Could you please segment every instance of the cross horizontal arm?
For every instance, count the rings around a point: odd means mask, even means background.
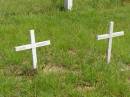
[[[110,34],[106,34],[102,35],[98,35],[97,37],[97,41],[98,40],[106,39],[110,37]],[[120,31],[122,32],[118,32],[112,33],[112,37],[124,36],[122,35],[124,35],[124,31]]]
[[[27,45],[26,45],[15,47],[16,51],[19,51],[31,49],[33,48],[31,47],[35,45],[29,44]],[[50,45],[50,40],[47,41],[39,42],[35,44],[37,46],[35,47],[40,47]]]
[[[50,40],[45,41],[36,43],[36,47],[38,47],[50,45]]]
[[[32,46],[33,45],[29,44],[27,45],[26,45],[15,47],[15,50],[18,51],[27,50],[32,48]]]
[[[113,33],[112,37],[124,36],[122,35],[124,35],[124,31],[119,32]]]

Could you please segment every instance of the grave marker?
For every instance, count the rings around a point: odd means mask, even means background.
[[[100,35],[97,36],[97,40],[109,39],[108,40],[108,44],[107,57],[107,63],[109,64],[111,60],[111,56],[112,44],[112,38],[114,37],[123,36],[124,35],[124,31],[118,32],[113,33],[114,23],[113,21],[111,22],[110,23],[109,33],[108,34]]]
[[[73,0],[64,0],[64,6],[66,10],[72,10],[73,2]]]
[[[36,48],[39,47],[50,45],[50,40],[36,43],[35,41],[35,37],[34,30],[30,30],[31,42],[31,44],[24,45],[16,47],[15,46],[16,51],[20,51],[25,50],[32,49],[32,53],[33,65],[33,69],[37,69],[37,57]]]

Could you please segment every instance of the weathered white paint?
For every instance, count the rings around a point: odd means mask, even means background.
[[[30,44],[26,45],[24,45],[16,47],[16,51],[20,51],[25,50],[32,49],[32,45]],[[46,40],[48,41],[39,42],[35,44],[37,46],[35,47],[47,46],[49,43],[50,45],[50,40]]]
[[[66,10],[72,10],[73,4],[73,0],[64,0],[64,6]]]
[[[101,40],[105,39],[110,38],[110,35],[109,34],[105,34],[103,35],[99,35],[97,36],[97,40]],[[122,31],[120,32],[118,32],[112,33],[112,37],[116,37],[124,35],[124,32]]]
[[[32,52],[33,64],[33,68],[36,69],[37,68],[36,64],[37,66],[37,56],[36,51],[35,38],[34,30],[30,30],[31,42],[32,48]]]
[[[114,23],[115,22],[110,22],[109,34],[108,32],[108,34],[100,35],[97,36],[97,40],[108,39],[108,44],[107,57],[107,63],[109,64],[111,60],[111,56],[112,44],[112,38],[114,37],[123,36],[124,35],[124,31],[118,32],[113,33]]]
[[[32,53],[33,65],[33,69],[36,69],[37,67],[37,57],[36,48],[39,47],[50,45],[50,40],[36,43],[35,41],[35,37],[34,30],[30,30],[31,42],[31,44],[24,45],[16,47],[15,46],[16,51],[20,51],[25,50],[32,49]]]
[[[114,26],[114,22],[110,22],[109,35],[108,42],[109,40],[108,44],[108,48],[107,57],[107,62],[109,65],[111,56],[112,44],[112,35]]]

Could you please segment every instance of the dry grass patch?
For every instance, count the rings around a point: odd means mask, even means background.
[[[33,75],[37,74],[37,70],[31,69],[33,68],[29,69],[31,68],[25,69],[17,65],[11,65],[9,66],[8,67],[3,69],[3,74],[6,76],[35,76]]]
[[[74,57],[77,53],[76,49],[72,48],[68,50],[68,52],[70,55],[74,55]]]
[[[129,65],[127,66],[126,66],[122,68],[121,67],[121,71],[130,71],[130,65]]]
[[[17,75],[15,76],[20,75],[22,74],[22,68],[20,66],[14,65],[9,65],[9,66],[3,69],[4,75],[9,76]]]
[[[65,73],[69,71],[64,67],[61,65],[62,66],[56,65],[51,65],[50,64],[46,65],[43,69],[44,73]]]
[[[80,92],[87,92],[95,90],[95,87],[90,84],[86,82],[87,83],[79,84],[76,86],[76,90]]]
[[[81,75],[81,71],[79,69],[73,70],[66,68],[62,65],[51,65],[49,64],[44,67],[43,68],[43,72],[46,73],[56,73],[60,74],[73,73],[75,75]]]

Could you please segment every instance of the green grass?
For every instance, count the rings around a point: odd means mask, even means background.
[[[130,38],[130,4],[126,2],[122,2],[121,0],[84,0],[82,3],[82,0],[75,0],[73,10],[70,12],[65,11],[63,8],[63,4],[62,0],[0,0],[0,66],[0,97],[130,97],[130,86],[128,78],[129,78],[129,72],[121,72],[120,69],[130,64],[130,44],[129,46]],[[35,28],[36,42],[51,39],[51,45],[46,47],[39,48],[37,49],[38,57],[38,72],[34,75],[32,74],[36,73],[29,69],[33,67],[32,66],[31,50],[19,52],[15,52],[14,47],[20,45],[30,43],[30,39],[29,30]],[[114,21],[115,23],[114,31],[125,31],[125,36],[116,38],[113,39],[113,43],[112,56],[111,64],[107,65],[106,62],[106,56],[107,40],[97,41],[95,36],[99,34],[107,33],[108,29],[108,25],[110,21]],[[45,73],[44,70],[48,65],[58,67],[62,67],[62,72],[55,71],[51,72],[49,71]],[[94,89],[85,89],[88,88],[94,87]]]

